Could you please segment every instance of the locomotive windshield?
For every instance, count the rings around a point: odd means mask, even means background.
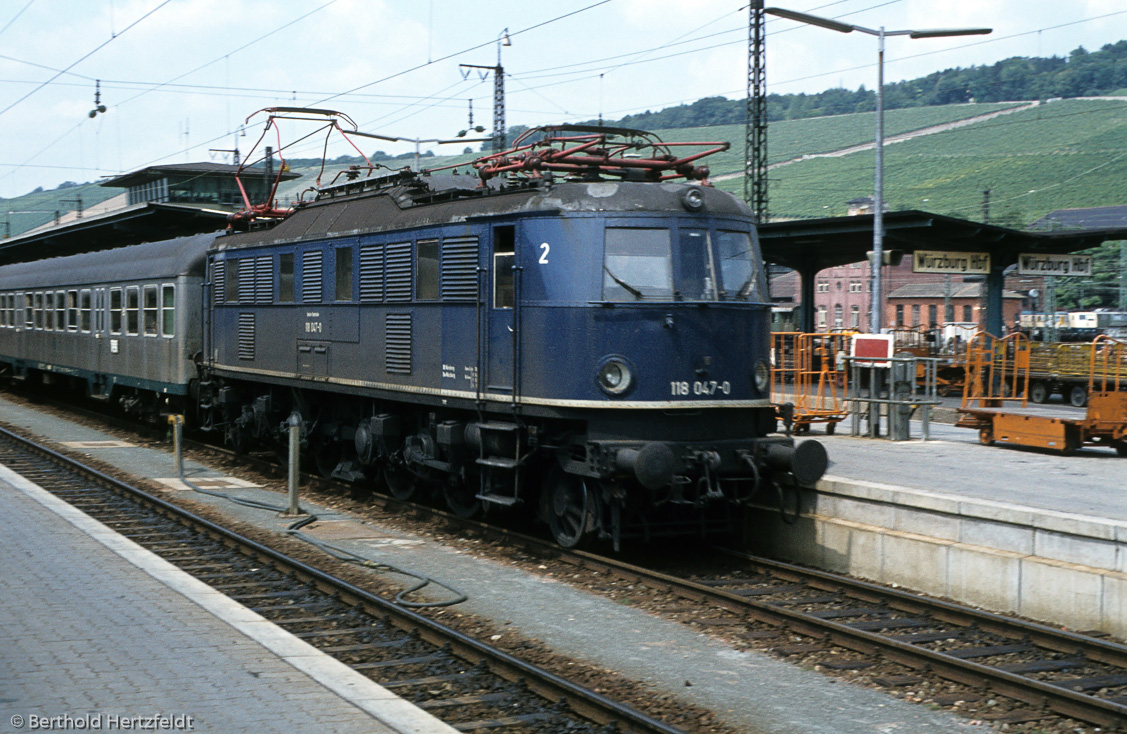
[[[604,299],[609,301],[652,300],[672,300],[673,294],[672,263],[670,233],[668,229],[608,228],[606,232],[604,268]]]
[[[671,300],[698,301],[746,301],[759,299],[759,276],[750,234],[739,231],[712,231],[705,229],[678,229],[675,235],[670,229],[613,227],[606,229],[603,268],[603,298],[608,301]]]

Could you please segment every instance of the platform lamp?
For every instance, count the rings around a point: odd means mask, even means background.
[[[878,30],[780,8],[766,8],[764,12],[780,17],[845,33],[858,31],[878,38],[878,70],[875,157],[874,212],[873,226],[872,289],[870,331],[875,334],[881,332],[882,316],[882,293],[881,270],[883,262],[883,153],[884,135],[883,112],[884,60],[884,40],[886,36],[908,36],[913,39],[990,34],[992,29],[986,28],[920,29],[887,30],[882,26]]]

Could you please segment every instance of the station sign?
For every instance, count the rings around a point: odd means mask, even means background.
[[[1023,275],[1080,276],[1092,276],[1092,255],[1056,254],[1018,254],[1018,274]]]
[[[976,252],[916,250],[912,256],[912,269],[914,273],[967,274],[989,274],[991,261],[989,253]]]

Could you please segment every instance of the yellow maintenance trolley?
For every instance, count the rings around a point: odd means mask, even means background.
[[[1120,456],[1127,456],[1127,343],[1103,335],[1084,347],[1088,351],[1083,363],[1087,368],[1087,380],[1083,387],[1087,408],[1083,419],[1018,411],[1004,408],[1006,404],[1019,403],[1021,408],[1026,407],[1037,372],[1034,366],[1037,352],[1023,335],[1017,333],[1000,340],[981,332],[967,346],[967,377],[958,425],[978,430],[980,442],[987,445],[997,442],[1052,450],[1068,454],[1083,446],[1113,447]]]

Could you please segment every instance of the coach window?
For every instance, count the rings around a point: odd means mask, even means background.
[[[513,308],[515,303],[514,290],[514,275],[513,268],[515,263],[514,256],[515,228],[511,226],[496,227],[493,232],[494,244],[493,260],[494,280],[494,308]]]
[[[106,320],[105,316],[106,308],[106,293],[105,288],[99,288],[94,291],[94,332],[99,333],[104,332],[106,327]]]
[[[54,292],[47,291],[44,295],[44,330],[54,330],[55,326],[55,317]]]
[[[156,285],[145,285],[143,291],[143,314],[144,336],[158,336],[158,290]]]
[[[36,292],[33,297],[34,321],[34,328],[37,330],[42,330],[43,324],[43,300],[41,292]]]
[[[435,239],[418,241],[417,246],[416,289],[416,300],[423,301],[439,300],[439,242]]]
[[[171,284],[164,284],[161,290],[161,332],[164,337],[173,337],[175,334],[175,286]]]
[[[34,318],[33,293],[26,293],[24,296],[24,324],[25,328],[31,330],[34,326]]]
[[[294,255],[290,253],[279,255],[279,288],[278,301],[284,303],[291,303],[295,301],[294,278]]]
[[[127,335],[135,336],[139,334],[139,302],[140,290],[138,286],[129,286],[126,290],[126,305],[125,309],[126,317],[126,331]]]
[[[81,331],[88,334],[91,330],[91,290],[87,289],[83,289],[80,293],[80,305]]]
[[[110,289],[110,332],[114,335],[120,335],[122,330],[123,310],[123,292],[121,287],[116,287]]]
[[[353,251],[351,247],[335,248],[335,301],[353,301]]]
[[[56,320],[55,325],[56,331],[64,331],[66,328],[66,293],[63,291],[56,291],[55,296]]]
[[[78,290],[69,290],[67,293],[67,329],[70,331],[77,331],[79,318],[78,299]]]

